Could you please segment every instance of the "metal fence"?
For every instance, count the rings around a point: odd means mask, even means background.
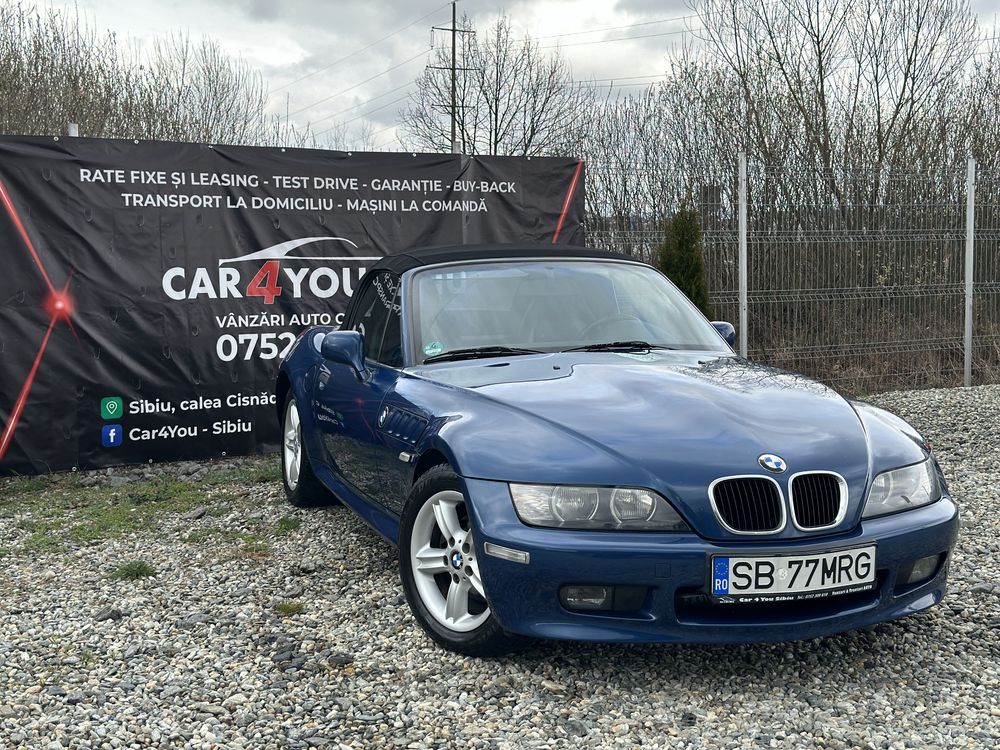
[[[979,169],[970,185],[968,170],[859,173],[775,168],[750,162],[741,181],[739,164],[733,166],[732,178],[710,182],[691,179],[659,180],[663,189],[655,211],[616,214],[588,197],[588,240],[595,245],[614,247],[651,261],[662,241],[665,221],[685,197],[695,203],[701,216],[704,256],[714,317],[735,322],[745,336],[748,357],[815,377],[848,392],[863,394],[892,389],[963,385],[966,354],[971,358],[972,382],[1000,382],[1000,174]],[[966,295],[966,261],[974,251],[971,295]],[[587,179],[599,187],[607,176],[591,165]],[[741,285],[741,237],[745,244],[745,284]],[[966,320],[972,324],[971,346],[965,342]],[[745,209],[745,228],[741,229],[740,210]],[[966,301],[974,303],[967,318]],[[972,227],[975,245],[968,242]]]

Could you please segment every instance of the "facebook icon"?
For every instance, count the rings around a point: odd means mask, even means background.
[[[122,425],[118,424],[110,424],[102,426],[101,438],[103,447],[116,447],[122,445],[123,435]]]

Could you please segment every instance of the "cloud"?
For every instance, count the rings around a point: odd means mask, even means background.
[[[266,20],[273,20],[278,17],[279,5],[271,0],[252,0],[247,4],[249,5],[247,13],[250,18]]]
[[[230,55],[239,56],[260,70],[273,93],[270,106],[275,113],[296,112],[291,118],[299,127],[311,122],[316,132],[361,116],[346,127],[368,124],[375,130],[384,130],[395,122],[410,84],[421,74],[427,61],[432,25],[447,26],[450,22],[450,4],[440,0],[380,0],[376,3],[315,0],[179,0],[152,2],[125,0],[42,0],[73,15],[77,5],[98,28],[114,30],[121,37],[148,43],[157,36],[180,32],[215,38]],[[533,35],[544,48],[558,44],[578,80],[617,78],[624,92],[639,92],[644,79],[624,80],[634,76],[656,76],[665,73],[668,58],[693,37],[683,31],[697,21],[662,21],[692,14],[686,0],[509,0],[505,11],[517,33]],[[500,12],[492,0],[462,0],[458,13],[470,15],[480,31],[486,31]],[[975,0],[983,15],[989,0]],[[447,40],[447,32],[436,32],[439,43]],[[391,33],[416,21],[398,34]]]
[[[615,9],[619,12],[658,18],[664,18],[674,16],[686,16],[694,13],[688,0],[617,0],[614,5]]]
[[[301,127],[310,124],[316,133],[355,118],[347,127],[353,129],[366,123],[376,130],[384,130],[395,122],[412,82],[424,71],[431,38],[430,27],[450,25],[450,4],[440,0],[381,0],[377,3],[351,3],[320,0],[180,0],[140,3],[129,0],[76,0],[96,26],[148,45],[155,37],[178,32],[215,38],[230,55],[239,56],[259,70],[271,89],[270,109],[277,114],[292,113],[291,120]],[[641,7],[643,0],[627,0],[617,3],[571,0],[512,0],[506,11],[517,32],[534,35],[542,46],[562,44],[561,53],[571,64],[576,78],[583,79],[663,73],[668,48],[681,37],[667,36],[618,41],[602,41],[653,33],[671,26],[651,25],[606,32],[594,30],[640,23],[674,15],[683,4],[678,0],[648,3],[652,16]],[[459,5],[459,14],[469,14],[478,28],[484,32],[499,15],[496,6],[486,0],[466,0]],[[49,0],[73,13],[72,0]],[[447,43],[447,32],[436,32],[438,43]],[[416,21],[398,34],[391,33]]]

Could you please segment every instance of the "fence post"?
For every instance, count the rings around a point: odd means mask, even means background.
[[[739,152],[739,248],[738,271],[739,276],[738,287],[739,309],[739,353],[741,357],[747,357],[748,311],[747,274],[747,161],[745,152]]]
[[[964,368],[964,384],[967,388],[972,385],[973,320],[974,315],[973,300],[974,274],[975,195],[976,177],[976,163],[973,157],[968,158],[966,190],[967,194],[965,260],[965,293]]]

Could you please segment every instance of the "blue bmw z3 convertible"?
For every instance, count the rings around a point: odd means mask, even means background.
[[[402,586],[417,621],[438,644],[459,652],[481,656],[508,650],[524,636],[618,642],[741,642],[790,640],[830,634],[920,612],[942,600],[959,518],[929,444],[902,419],[799,376],[735,357],[731,324],[709,322],[671,282],[652,267],[613,253],[551,245],[433,248],[386,257],[369,270],[354,293],[341,329],[311,328],[300,337],[280,367],[277,385],[285,491],[296,506],[343,502],[398,548]]]

